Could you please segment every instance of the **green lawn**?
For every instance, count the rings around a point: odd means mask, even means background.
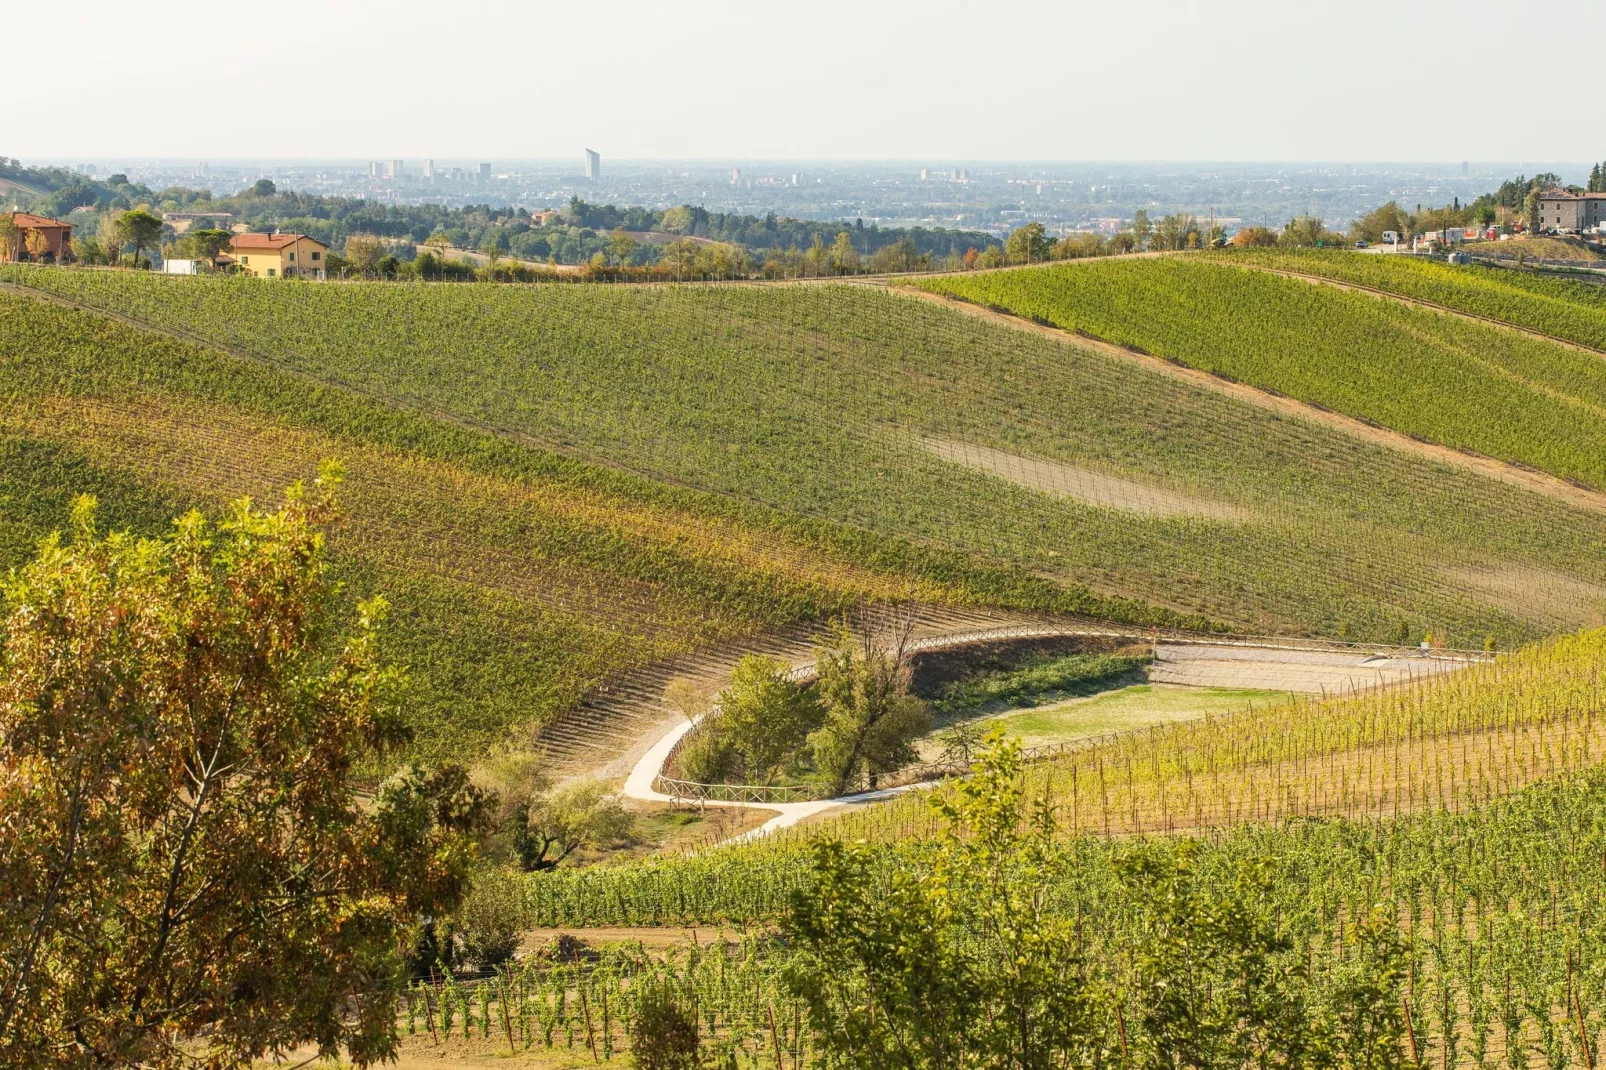
[[[1159,683],[1132,684],[1103,694],[987,717],[974,723],[979,727],[989,730],[996,726],[1030,746],[1071,741],[1112,732],[1132,730],[1214,714],[1227,714],[1289,702],[1288,691],[1199,687]]]

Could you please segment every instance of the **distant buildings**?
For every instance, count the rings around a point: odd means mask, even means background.
[[[241,273],[256,277],[300,277],[326,279],[326,257],[329,245],[303,234],[271,234],[247,233],[235,235],[228,244]]]
[[[1539,231],[1577,232],[1598,228],[1606,223],[1606,193],[1572,192],[1556,187],[1541,193],[1538,199]]]
[[[588,148],[585,152],[586,158],[586,178],[594,183],[600,179],[600,154]]]
[[[425,159],[423,167],[423,176],[425,180],[434,180],[434,168],[433,159]]]

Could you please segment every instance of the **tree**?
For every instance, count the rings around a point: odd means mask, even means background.
[[[817,692],[824,714],[822,725],[807,737],[817,767],[833,786],[833,794],[841,794],[864,776],[873,784],[875,776],[912,761],[915,755],[910,742],[930,728],[930,714],[924,703],[909,693],[908,643],[914,622],[911,614],[899,613],[886,621],[864,620],[857,640],[845,621],[838,621],[816,656]]]
[[[229,231],[218,229],[204,229],[191,232],[188,236],[189,249],[196,258],[206,260],[215,270],[217,258],[227,246],[232,236]]]
[[[1091,1065],[1098,1021],[1110,1018],[1107,993],[1088,981],[1071,920],[1050,910],[1040,887],[1053,853],[1052,821],[1045,807],[1023,822],[1019,746],[994,735],[975,776],[932,801],[945,825],[928,859],[883,870],[870,846],[821,840],[814,848],[812,880],[793,895],[784,926],[804,962],[788,982],[807,1006],[824,1048],[843,1065],[873,1068],[996,1066],[1028,1069]]]
[[[30,260],[41,263],[49,251],[49,241],[41,229],[37,228],[27,229],[24,241]]]
[[[533,754],[517,753],[503,755],[484,765],[477,776],[497,799],[496,825],[502,848],[525,873],[554,869],[577,849],[614,842],[628,836],[634,821],[599,780],[578,780],[553,788]]]
[[[11,212],[0,213],[0,259],[11,260],[17,259],[19,251],[18,245],[21,232],[15,223]]]
[[[115,266],[121,263],[122,252],[129,240],[127,232],[122,223],[120,216],[113,213],[108,213],[101,218],[98,230],[98,238],[108,264]]]
[[[1342,244],[1343,239],[1326,229],[1323,221],[1320,217],[1305,215],[1291,220],[1285,227],[1279,241],[1282,245],[1300,247],[1332,246]]]
[[[276,187],[274,182],[268,179],[264,178],[255,182],[251,188],[251,193],[258,197],[267,197],[276,194]]]
[[[164,224],[163,220],[142,208],[125,211],[120,218],[119,222],[126,241],[135,244],[135,268],[139,267],[142,252],[144,248],[153,244],[160,238]]]
[[[1255,226],[1243,228],[1234,234],[1231,244],[1236,247],[1246,247],[1275,246],[1278,242],[1278,234],[1268,228]]]
[[[829,262],[829,253],[819,234],[815,234],[811,246],[805,254],[805,274],[817,277],[823,275]]]
[[[386,605],[379,599],[361,605],[349,632],[333,631],[323,528],[334,518],[338,470],[328,466],[312,489],[293,485],[281,510],[266,514],[242,499],[215,524],[189,513],[163,539],[97,532],[92,498],[74,503],[71,543],[56,535],[42,542],[37,558],[5,581],[0,609],[0,828],[0,1054],[0,1066],[235,1065],[309,1041],[366,1067],[394,1054],[396,997],[407,981],[401,953],[416,919],[452,910],[463,894],[486,803],[460,767],[403,768],[365,802],[356,798],[352,769],[408,738],[397,704],[403,673],[381,662],[376,644]]]
[[[618,266],[624,266],[635,251],[638,243],[620,226],[614,230],[610,237],[610,248]]]
[[[668,209],[664,212],[659,225],[663,231],[673,234],[689,234],[693,227],[693,215],[691,207],[682,205]]]
[[[1141,252],[1146,249],[1152,231],[1152,227],[1146,210],[1140,209],[1135,212],[1132,230],[1135,251]]]
[[[1197,248],[1199,244],[1199,225],[1195,216],[1184,214],[1167,214],[1154,229],[1153,248],[1175,251],[1190,248]]]
[[[854,247],[851,234],[843,230],[836,238],[830,250],[830,261],[833,269],[839,274],[845,274],[857,272],[859,268],[859,256]]]
[[[503,255],[503,249],[496,240],[494,236],[488,235],[481,243],[479,252],[486,257],[487,267],[493,269],[496,263]]]
[[[782,770],[782,763],[803,745],[809,732],[821,724],[822,714],[818,703],[807,689],[791,679],[787,666],[774,659],[748,654],[737,663],[730,685],[719,694],[720,713],[706,725],[721,736],[740,761],[740,775],[749,783],[770,783]]]
[[[344,247],[344,256],[354,270],[361,274],[370,276],[377,273],[379,263],[387,251],[386,244],[377,237],[359,234],[348,237]]]
[[[1220,851],[1207,860],[1198,840],[1166,839],[1124,847],[1114,862],[1122,879],[1119,901],[1107,906],[1129,922],[1119,970],[1108,952],[1084,954],[1080,920],[1046,892],[1074,866],[1101,865],[1059,839],[1050,799],[1026,800],[1020,746],[995,730],[978,759],[975,773],[931,797],[940,830],[928,845],[895,852],[823,838],[814,844],[810,877],[791,897],[782,928],[799,958],[786,983],[805,1002],[828,1065],[904,1070],[977,1066],[1035,1070],[1072,1066],[1392,1070],[1406,1065],[1402,1000],[1408,956],[1388,906],[1354,922],[1343,937],[1351,946],[1323,998],[1307,963],[1308,945],[1294,939],[1271,892],[1270,861]]]
[[[1530,189],[1524,201],[1523,208],[1526,227],[1530,234],[1538,234],[1540,230],[1540,201],[1541,189],[1536,178],[1534,187]]]
[[[1006,258],[1010,264],[1026,264],[1042,262],[1048,259],[1050,243],[1046,237],[1044,226],[1038,222],[1031,222],[1017,229],[1009,235],[1006,245]]]

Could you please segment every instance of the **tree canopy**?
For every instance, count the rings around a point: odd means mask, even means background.
[[[333,626],[323,530],[334,517],[338,470],[330,466],[310,489],[296,484],[276,513],[239,500],[215,524],[192,511],[161,539],[98,532],[91,498],[74,505],[70,539],[47,538],[34,561],[6,578],[0,600],[0,864],[0,1066],[176,1065],[197,1059],[231,1067],[306,1042],[368,1066],[394,1052],[396,995],[407,979],[403,953],[416,920],[452,909],[463,894],[487,803],[460,767],[404,768],[360,800],[352,771],[407,737],[398,709],[405,674],[381,662],[376,646],[386,604],[375,598],[342,630]]]

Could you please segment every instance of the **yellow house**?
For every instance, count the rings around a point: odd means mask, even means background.
[[[241,273],[257,277],[300,277],[320,280],[326,278],[325,267],[329,245],[303,234],[275,234],[237,233],[229,242],[230,251]]]

